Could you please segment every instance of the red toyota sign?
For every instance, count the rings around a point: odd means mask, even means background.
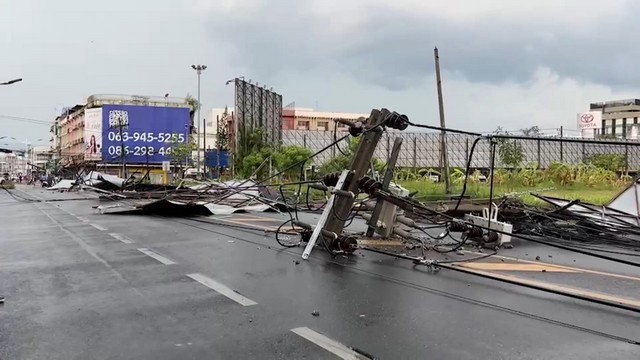
[[[602,114],[598,112],[586,112],[584,113],[578,113],[577,118],[578,128],[582,130],[587,129],[596,129],[601,121],[602,119]]]
[[[580,121],[584,124],[588,124],[594,121],[594,116],[591,114],[585,113],[587,114],[583,114],[580,118]]]

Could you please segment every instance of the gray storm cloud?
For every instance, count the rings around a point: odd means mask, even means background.
[[[634,39],[640,27],[631,15],[640,9],[640,4],[627,3],[624,17],[604,16],[577,28],[571,23],[558,22],[556,17],[546,19],[544,13],[532,14],[531,20],[496,18],[485,18],[464,23],[452,23],[433,15],[395,11],[391,9],[369,11],[367,17],[347,32],[333,32],[331,19],[319,17],[301,1],[275,1],[243,14],[235,13],[231,16],[211,18],[207,25],[209,38],[227,45],[237,63],[248,68],[257,77],[265,79],[273,78],[284,72],[332,71],[345,73],[358,80],[394,90],[410,89],[419,79],[432,74],[434,44],[440,48],[444,68],[473,82],[498,83],[506,81],[527,82],[539,67],[547,67],[561,76],[622,88],[636,86],[640,79],[640,73],[636,66],[636,59],[640,59],[640,47]]]

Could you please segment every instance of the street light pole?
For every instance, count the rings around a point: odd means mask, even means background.
[[[17,78],[19,79],[14,79],[6,82],[0,83],[0,85],[9,85],[19,82],[23,81],[22,80],[22,78]]]
[[[197,137],[197,171],[201,170],[200,169],[200,137],[201,105],[201,77],[202,71],[206,70],[207,66],[205,65],[192,65],[192,69],[196,70],[198,78],[198,88],[197,103],[198,101],[197,108],[197,119],[198,117],[197,124],[198,128]]]
[[[237,102],[238,96],[238,88],[236,85],[234,88],[234,107],[235,115],[232,110],[233,118],[232,116],[233,136],[233,142],[231,152],[231,156],[233,156],[231,164],[231,168],[232,176],[235,176],[236,165],[238,149],[238,136],[239,138],[238,129],[238,118],[237,120],[238,106]],[[245,81],[245,76],[241,76],[233,79],[228,80],[224,85],[228,85],[232,83],[236,83],[236,80],[240,80]]]

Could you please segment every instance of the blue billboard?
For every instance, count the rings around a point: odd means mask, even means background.
[[[228,152],[223,150],[219,151],[216,149],[208,149],[205,153],[205,163],[207,167],[214,168],[228,168],[229,166],[228,156]]]
[[[103,163],[120,163],[124,160],[130,164],[159,163],[172,160],[171,155],[172,147],[187,141],[190,123],[189,108],[141,106],[127,105],[104,105],[101,109],[101,144],[97,145],[97,141],[88,139],[88,148],[92,148],[93,152],[100,150]]]

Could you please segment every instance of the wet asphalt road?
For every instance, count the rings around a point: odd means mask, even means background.
[[[91,207],[98,204],[97,199],[50,202],[19,202],[3,192],[0,198],[0,293],[6,296],[6,303],[0,306],[0,359],[339,359],[355,353],[335,347],[334,353],[317,345],[320,334],[346,346],[359,349],[381,359],[640,359],[640,346],[619,339],[640,340],[640,315],[524,288],[444,270],[434,274],[401,260],[367,253],[345,258],[332,259],[318,247],[307,262],[300,259],[302,248],[281,250],[271,235],[185,219],[99,214]],[[88,195],[45,193],[41,189],[20,187],[16,195],[50,199],[71,199]]]

